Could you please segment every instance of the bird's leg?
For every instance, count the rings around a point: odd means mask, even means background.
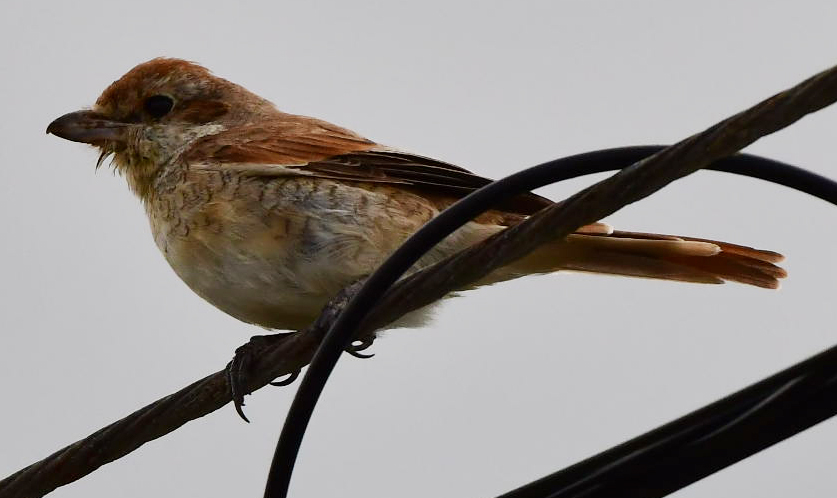
[[[296,334],[312,334],[321,341],[339,316],[343,309],[363,284],[364,280],[360,280],[340,290],[336,296],[332,298],[314,323],[302,332],[281,333],[266,335],[253,336],[248,343],[238,348],[235,352],[234,357],[226,367],[228,382],[234,405],[237,412],[242,419],[249,422],[243,411],[244,401],[244,396],[251,393],[244,387],[249,385],[247,375],[249,371],[249,366],[253,359],[266,349]],[[374,331],[354,339],[346,349],[349,354],[359,358],[370,358],[374,355],[360,353],[373,344],[375,337]],[[299,370],[290,373],[284,380],[270,382],[271,385],[282,386],[291,384],[299,375]]]
[[[249,422],[243,411],[244,401],[244,396],[252,393],[247,391],[249,366],[257,355],[266,348],[284,340],[296,333],[291,332],[254,336],[245,344],[236,349],[233,359],[226,366],[227,379],[235,408],[238,414],[244,421]],[[269,382],[272,386],[283,386],[291,384],[299,375],[299,369],[280,381]]]

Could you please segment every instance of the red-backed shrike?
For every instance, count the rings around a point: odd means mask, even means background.
[[[101,150],[99,165],[108,155],[146,208],[155,242],[175,272],[200,296],[227,313],[243,321],[274,329],[300,329],[315,318],[326,301],[343,287],[371,273],[407,237],[457,199],[490,181],[459,167],[378,144],[351,131],[317,119],[281,112],[270,102],[194,63],[161,57],[139,65],[109,86],[90,109],[67,114],[51,123],[47,131],[65,139],[92,144]],[[490,276],[487,282],[564,269],[702,283],[719,283],[728,280],[774,289],[786,272],[773,264],[783,259],[779,254],[721,242],[663,235],[614,231],[604,224],[593,224],[569,236],[567,244],[544,247]],[[417,263],[420,268],[446,257],[516,223],[552,202],[542,197],[526,193],[475,219],[447,238]]]

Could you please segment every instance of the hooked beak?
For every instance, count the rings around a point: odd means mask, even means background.
[[[125,133],[128,123],[119,122],[110,120],[101,115],[89,110],[83,110],[66,114],[53,121],[47,128],[46,132],[71,141],[86,143],[94,145],[102,145],[109,142],[125,142]]]

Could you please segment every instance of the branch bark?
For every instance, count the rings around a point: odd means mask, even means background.
[[[748,109],[633,165],[475,246],[399,281],[373,309],[361,326],[359,334],[368,333],[389,323],[409,312],[438,300],[453,290],[465,287],[494,270],[524,255],[542,243],[564,237],[582,225],[596,221],[655,192],[671,182],[736,152],[763,136],[790,125],[802,117],[837,101],[837,70],[836,66]],[[231,397],[225,371],[221,370],[142,408],[122,419],[0,481],[0,498],[40,497],[61,486],[72,482],[199,417],[209,414],[230,402]],[[349,286],[329,303],[318,320],[308,328],[281,342],[256,345],[246,384],[247,391],[255,391],[274,379],[295,371],[309,362],[321,339],[358,286]]]

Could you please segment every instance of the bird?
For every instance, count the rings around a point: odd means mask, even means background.
[[[97,169],[108,158],[143,204],[155,243],[175,273],[199,296],[236,319],[268,329],[294,330],[310,325],[330,298],[346,286],[368,276],[409,236],[460,198],[492,181],[458,166],[377,143],[347,129],[316,118],[286,113],[265,99],[195,63],[181,59],[160,57],[140,64],[109,85],[90,108],[65,114],[48,125],[47,132],[68,140],[90,144],[99,150]],[[560,243],[544,244],[529,255],[498,270],[478,284],[486,285],[523,276],[564,270],[709,284],[732,281],[764,288],[777,288],[787,272],[777,265],[784,257],[776,252],[701,238],[616,230],[604,222],[583,226]],[[531,192],[509,199],[464,225],[421,258],[413,269],[424,268],[518,223],[554,202]]]

